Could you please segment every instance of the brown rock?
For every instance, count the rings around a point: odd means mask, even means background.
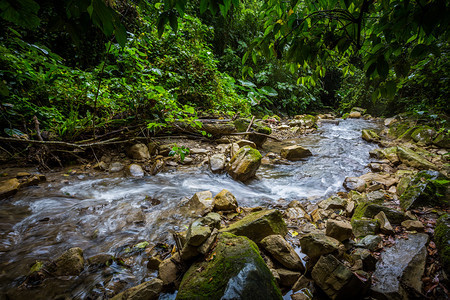
[[[405,227],[407,231],[415,231],[422,232],[424,231],[424,227],[423,223],[417,220],[406,220],[401,223],[401,225]]]
[[[222,190],[222,191],[217,194],[214,198],[213,205],[213,210],[218,211],[223,211],[236,210],[238,206],[238,205],[237,201],[235,197],[232,193],[225,189]]]
[[[150,157],[149,151],[147,146],[144,144],[139,143],[132,146],[128,149],[127,154],[129,157],[134,159],[141,160],[149,159]]]
[[[304,272],[304,267],[300,258],[291,245],[280,235],[270,235],[261,240],[261,245],[280,263],[287,268],[293,270],[298,270]]]
[[[163,287],[163,281],[157,278],[154,278],[151,280],[143,283],[137,286],[130,288],[119,294],[113,297],[112,300],[154,300],[158,299]]]
[[[329,220],[327,221],[326,230],[326,235],[336,239],[337,240],[341,242],[350,238],[352,234],[352,227],[350,223],[351,222],[345,221]]]
[[[53,274],[57,276],[76,276],[80,274],[84,269],[84,265],[83,250],[77,247],[75,248],[71,248],[65,252],[59,257],[53,263],[50,268]]]
[[[282,269],[276,269],[277,274],[278,273],[280,280],[279,279],[280,284],[287,287],[291,287],[298,279],[301,275],[301,273],[299,272],[295,272],[290,270]]]
[[[305,148],[298,145],[292,145],[294,146],[289,146],[282,149],[281,150],[281,156],[286,159],[293,161],[297,161],[312,155],[311,151]]]
[[[1,183],[0,186],[0,199],[3,199],[13,195],[18,191],[20,184],[20,183],[17,178],[12,178]]]

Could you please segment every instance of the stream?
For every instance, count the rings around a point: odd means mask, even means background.
[[[372,121],[350,119],[340,121],[339,125],[324,121],[317,132],[301,138],[282,142],[268,141],[264,146],[263,153],[272,152],[278,153],[282,147],[298,144],[311,150],[314,155],[302,161],[287,164],[262,165],[257,173],[257,178],[246,184],[235,181],[225,174],[212,174],[207,168],[185,167],[179,170],[140,178],[123,177],[117,173],[76,174],[65,178],[61,172],[60,179],[24,189],[10,199],[0,202],[0,299],[7,299],[6,294],[12,299],[50,299],[60,295],[78,299],[97,299],[106,292],[114,290],[114,285],[122,283],[126,288],[136,285],[157,275],[147,269],[143,254],[133,260],[133,265],[127,268],[112,264],[108,271],[85,271],[75,280],[54,279],[47,283],[45,288],[39,291],[39,296],[17,288],[36,261],[50,261],[71,247],[83,248],[85,258],[102,253],[107,253],[117,257],[125,247],[144,241],[153,245],[159,242],[173,243],[170,232],[185,230],[193,218],[179,212],[179,205],[186,197],[190,198],[196,192],[210,190],[214,195],[225,188],[234,194],[240,206],[254,207],[259,206],[272,207],[285,206],[292,200],[316,202],[344,189],[342,185],[345,177],[362,175],[370,170],[366,167],[370,161],[369,151],[379,146],[361,140],[361,129],[380,129],[382,124]]]

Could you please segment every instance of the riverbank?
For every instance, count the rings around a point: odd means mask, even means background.
[[[240,148],[229,142],[239,140],[234,136],[227,137],[228,143],[209,144],[190,140],[168,140],[187,147],[191,150],[182,163],[180,155],[167,156],[174,146],[160,147],[158,155],[153,154],[147,144],[149,158],[129,159],[135,154],[130,150],[102,157],[93,163],[47,176],[46,190],[36,198],[30,188],[22,189],[2,207],[3,212],[14,211],[23,204],[23,213],[7,221],[11,226],[3,238],[2,267],[6,272],[2,280],[8,288],[7,294],[23,298],[38,289],[51,298],[57,293],[63,294],[75,288],[70,297],[110,297],[129,287],[150,281],[159,287],[159,282],[152,279],[165,273],[160,264],[184,249],[183,242],[186,238],[183,233],[196,217],[209,210],[219,212],[221,230],[247,215],[273,207],[282,214],[287,232],[280,231],[294,250],[299,249],[309,257],[305,271],[281,264],[274,254],[256,239],[266,263],[284,292],[300,290],[327,294],[330,288],[320,284],[320,266],[332,262],[353,274],[363,283],[355,287],[362,295],[370,285],[375,286],[376,263],[371,257],[380,261],[390,245],[401,244],[401,238],[410,236],[413,241],[422,228],[403,226],[407,218],[417,218],[424,226],[422,230],[431,236],[433,242],[421,242],[427,249],[429,255],[424,264],[425,276],[418,276],[425,284],[418,292],[437,297],[442,295],[442,268],[432,233],[436,225],[435,220],[445,212],[434,202],[431,210],[423,207],[408,209],[409,215],[401,208],[399,184],[416,175],[418,163],[415,155],[405,156],[412,149],[422,157],[418,147],[429,152],[424,158],[443,174],[448,175],[448,162],[442,149],[432,145],[423,148],[414,143],[405,145],[401,140],[388,139],[382,135],[383,128],[364,123],[348,132],[342,130],[346,125],[360,122],[357,116],[355,120],[343,121],[323,117],[318,132],[305,136],[299,134],[305,131],[314,131],[314,126],[294,126],[303,118],[281,122],[275,119],[267,122],[277,138],[286,142],[265,142],[262,152],[264,156],[256,174],[258,178],[244,184],[231,179],[226,173],[226,163]],[[182,210],[184,204],[189,206],[198,191],[211,190],[205,199],[211,199],[225,187],[236,197],[237,206],[229,211],[215,210],[213,206],[205,211]],[[56,253],[62,254],[69,247],[78,247],[84,250],[82,263],[77,274],[70,274],[70,280],[62,282],[59,273],[50,267],[50,261],[59,262]],[[313,155],[294,161],[281,157],[281,149],[296,144],[311,150]],[[387,152],[376,150],[377,146],[361,139],[361,128],[379,132],[373,141],[394,148]],[[387,208],[398,211],[405,218],[399,223],[393,223]],[[358,225],[363,224],[378,224],[378,229],[362,234]],[[182,273],[171,282],[162,282],[160,293],[169,292]],[[211,167],[219,165],[224,160],[223,175],[211,172]],[[211,257],[212,250],[193,257],[200,262]],[[329,297],[346,292],[345,284],[341,290],[331,290]],[[38,247],[34,243],[40,236],[49,241]],[[11,258],[12,245],[19,248],[16,258]],[[43,261],[39,268],[30,271],[30,266],[36,266],[36,260]],[[368,236],[378,242],[366,243],[362,236]],[[368,154],[370,150],[379,158],[369,159]],[[392,231],[386,230],[386,218],[392,226]],[[225,156],[216,164],[211,158]],[[314,245],[315,253],[309,251],[308,243]],[[95,278],[95,286],[84,283]],[[176,243],[174,236],[180,236],[181,245]],[[349,282],[355,282],[355,277],[348,275]],[[362,151],[362,158],[354,155]],[[80,257],[80,251],[75,251],[75,256]],[[67,223],[66,218],[77,221]],[[326,168],[336,163],[336,168]],[[157,183],[148,178],[158,178]],[[326,253],[321,248],[332,249]],[[379,210],[374,214],[373,205]],[[382,210],[387,218],[379,215]],[[344,181],[347,191],[341,186]],[[324,174],[315,180],[317,174]],[[183,266],[189,269],[190,263]]]

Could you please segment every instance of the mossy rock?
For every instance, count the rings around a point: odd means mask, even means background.
[[[409,129],[411,128],[411,125],[407,122],[399,122],[395,123],[389,128],[388,133],[389,137],[397,139]]]
[[[434,233],[434,240],[438,249],[441,260],[442,266],[448,277],[450,274],[450,242],[449,244],[450,238],[450,214],[446,214],[438,218]]]
[[[248,215],[242,219],[232,224],[226,228],[221,230],[223,232],[228,232],[232,233],[236,235],[245,236],[251,239],[256,242],[260,241],[267,236],[272,235],[276,235],[278,234],[284,237],[287,233],[287,227],[282,217],[282,215],[276,208],[271,210],[265,210],[252,213]]]
[[[420,127],[414,130],[411,134],[411,138],[416,142],[420,144],[424,144],[427,145],[432,143],[433,139],[436,135],[436,130],[433,128],[429,126],[420,126]]]
[[[240,148],[238,152],[233,156],[229,163],[227,170],[230,175],[233,179],[242,181],[246,181],[254,177],[258,168],[261,164],[262,156],[259,151],[255,149],[248,146],[243,146],[245,147]]]
[[[394,209],[382,205],[367,203],[359,204],[355,210],[352,220],[356,220],[364,218],[368,218],[371,219],[375,217],[379,212],[383,211],[391,224],[400,224],[405,218],[403,213]]]
[[[412,177],[410,176],[403,176],[399,181],[397,185],[397,195],[400,196],[404,193],[412,179]]]
[[[380,225],[378,220],[370,219],[352,219],[351,222],[353,234],[357,237],[363,237],[369,235],[374,235],[378,233],[379,231]]]
[[[365,129],[363,130],[362,131],[362,139],[366,140],[368,142],[378,142],[380,140],[380,136],[375,132],[373,130]]]
[[[450,147],[450,130],[446,130],[446,131],[439,133],[435,139],[434,138],[433,144],[434,144],[439,147],[449,149]]]
[[[397,138],[400,139],[404,141],[410,141],[412,138],[412,133],[419,127],[415,126],[413,127],[412,127],[408,129],[402,134]]]
[[[432,169],[435,170],[437,169],[436,165],[435,165],[427,160],[418,153],[414,151],[413,150],[403,146],[398,146],[397,149],[397,154],[401,162],[411,167],[413,167],[422,170]]]
[[[282,295],[276,284],[275,279],[260,255],[257,245],[246,237],[236,236],[230,233],[221,233],[219,235],[216,247],[211,251],[211,255],[207,260],[192,265],[183,277],[176,299],[282,299]]]
[[[247,118],[239,118],[234,121],[234,125],[237,131],[240,132],[246,132],[251,120]],[[260,122],[254,122],[251,127],[251,129],[255,132],[264,134],[269,135],[272,133],[272,129],[270,127],[266,126]],[[267,137],[254,134],[248,134],[247,139],[255,143],[257,147],[262,147],[262,146],[267,139]]]
[[[414,178],[411,180],[406,189],[399,198],[401,207],[406,210],[413,208],[424,206],[439,205],[445,206],[448,205],[448,189],[450,182],[444,175],[436,171],[427,170],[429,171],[422,171],[416,174]]]

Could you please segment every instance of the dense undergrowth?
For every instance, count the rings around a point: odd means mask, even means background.
[[[320,77],[313,81],[307,68],[293,68],[288,58],[251,54],[247,51],[254,39],[268,35],[265,25],[258,18],[264,10],[264,1],[245,1],[225,14],[200,13],[203,7],[194,1],[185,3],[183,16],[168,15],[166,24],[155,24],[157,17],[165,13],[163,3],[149,3],[139,5],[131,1],[115,1],[114,10],[120,13],[127,35],[116,33],[123,28],[115,24],[116,40],[101,34],[106,31],[104,19],[102,31],[94,26],[96,21],[91,11],[91,24],[87,12],[71,12],[72,19],[62,16],[60,9],[44,1],[39,11],[40,25],[32,30],[5,20],[0,21],[5,30],[0,34],[0,53],[1,135],[36,138],[36,116],[45,139],[74,141],[104,133],[125,126],[142,124],[155,134],[175,121],[189,122],[201,131],[200,125],[195,120],[202,116],[230,118],[236,114],[261,116],[274,113],[287,116],[322,110],[332,110],[343,114],[355,106],[366,107],[371,114],[388,116],[404,111],[425,111],[448,114],[449,81],[448,76],[448,42],[443,36],[439,48],[432,52],[405,54],[404,60],[394,65],[394,69],[407,66],[404,77],[396,76],[397,70],[390,70],[385,80],[368,77],[363,66],[356,63],[350,68],[346,61],[322,68]],[[248,63],[242,65],[243,56]]]

